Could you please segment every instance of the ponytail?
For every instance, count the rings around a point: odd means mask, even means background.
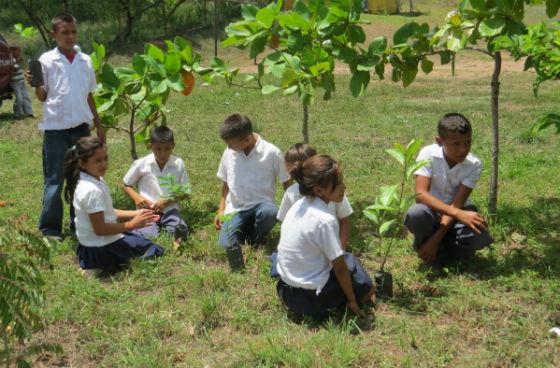
[[[300,194],[307,196],[314,196],[313,188],[317,186],[333,190],[339,181],[340,172],[340,168],[337,162],[329,156],[325,155],[315,155],[306,160],[302,163],[298,163],[294,166],[293,171],[294,179],[298,181]]]
[[[102,142],[96,137],[83,137],[78,140],[75,145],[70,148],[66,153],[64,167],[64,176],[66,183],[64,190],[64,198],[68,203],[72,202],[74,194],[80,174],[80,161],[85,161],[94,155],[97,149],[103,148]]]
[[[294,172],[302,165],[304,161],[313,156],[317,155],[317,151],[313,147],[308,144],[304,143],[297,143],[290,147],[286,153],[284,158],[288,172],[295,181],[299,183],[301,181],[296,178],[297,174]]]

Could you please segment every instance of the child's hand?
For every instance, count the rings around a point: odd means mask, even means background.
[[[160,216],[155,213],[151,210],[147,209],[142,209],[138,211],[137,215],[132,218],[129,223],[133,229],[137,229],[145,227],[159,220]]]
[[[364,317],[365,315],[365,314],[359,307],[356,301],[355,300],[351,302],[348,302],[348,307],[356,316],[360,317]]]
[[[152,204],[151,208],[155,213],[163,212],[166,206],[167,207],[169,203],[168,201],[164,199],[161,199]]]
[[[220,230],[222,226],[222,224],[221,217],[223,216],[223,212],[218,212],[214,219],[213,223],[214,223],[216,230]]]
[[[461,210],[457,218],[459,221],[470,228],[478,235],[480,234],[482,230],[487,230],[487,225],[485,219],[478,213],[473,211],[469,211]]]
[[[32,76],[30,71],[28,70],[27,69],[24,73],[24,76],[28,84],[31,85],[32,80]]]
[[[154,205],[152,202],[141,196],[139,196],[139,197],[135,202],[136,206],[140,209],[153,209],[153,205]]]

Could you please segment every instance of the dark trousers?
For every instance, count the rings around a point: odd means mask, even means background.
[[[250,244],[258,244],[264,241],[276,223],[276,218],[278,210],[275,204],[268,202],[263,202],[247,210],[237,212],[231,220],[223,223],[219,234],[219,245],[225,248],[229,248],[237,246],[247,242]]]
[[[44,183],[42,207],[38,227],[44,235],[53,235],[57,236],[62,233],[63,205],[61,194],[64,182],[63,168],[66,153],[68,149],[72,147],[79,138],[90,135],[90,130],[88,125],[85,123],[73,128],[62,130],[44,130],[42,153]],[[73,220],[73,207],[70,205],[71,221]]]
[[[481,234],[476,234],[472,229],[457,221],[449,230],[443,239],[438,251],[437,261],[450,261],[468,258],[474,255],[476,251],[490,245],[494,241],[487,232],[482,230]],[[413,245],[415,250],[418,250],[422,245],[438,228],[441,220],[441,215],[424,204],[414,204],[408,211],[405,218],[405,225],[408,229],[415,237]],[[472,205],[467,205],[464,210],[477,212],[477,208]]]

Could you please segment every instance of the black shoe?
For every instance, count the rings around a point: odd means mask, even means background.
[[[241,271],[245,268],[243,256],[242,251],[240,246],[236,245],[236,246],[226,248],[227,257],[229,265],[231,272],[237,272]]]
[[[187,238],[188,234],[188,229],[187,225],[178,225],[177,227],[176,225],[174,236],[175,236],[175,240],[181,239],[184,240]]]

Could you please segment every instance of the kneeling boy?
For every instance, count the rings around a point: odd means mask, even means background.
[[[459,113],[451,113],[446,115],[439,121],[438,128],[437,144],[426,146],[420,151],[417,160],[432,160],[427,165],[415,172],[417,203],[408,210],[405,220],[405,225],[415,235],[414,246],[420,258],[427,262],[439,266],[458,260],[471,257],[478,250],[490,245],[493,241],[487,231],[486,221],[468,199],[481,175],[482,163],[475,155],[470,152],[472,139],[472,128],[470,122]]]
[[[265,242],[267,236],[275,225],[278,209],[274,202],[277,180],[283,183],[285,190],[289,184],[290,177],[286,170],[282,153],[278,148],[252,131],[252,124],[248,117],[238,114],[233,114],[226,118],[220,128],[220,136],[228,145],[222,156],[217,175],[223,182],[220,204],[214,223],[219,232],[219,244],[226,249],[229,264],[232,271],[240,270],[244,264],[240,245],[246,242],[250,244],[260,244]],[[233,214],[232,218],[222,223],[223,215]]]
[[[181,158],[171,155],[175,146],[173,131],[164,125],[152,130],[150,137],[150,148],[152,153],[140,159],[136,160],[126,174],[123,180],[125,193],[131,197],[138,209],[146,208],[162,214],[158,222],[136,231],[144,237],[158,237],[161,228],[175,236],[174,249],[178,248],[181,242],[187,235],[187,225],[180,216],[178,203],[170,199],[165,199],[168,195],[168,190],[160,185],[159,178],[164,176],[171,175],[175,176],[177,184],[186,185],[189,181],[184,162]],[[138,192],[133,188],[137,186]]]

